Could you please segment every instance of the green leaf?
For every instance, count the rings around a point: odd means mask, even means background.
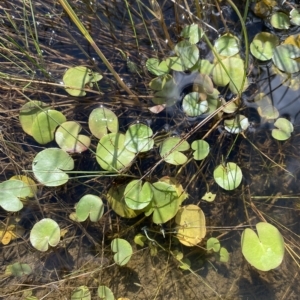
[[[183,270],[190,270],[191,265],[191,261],[187,258],[183,258],[180,262],[179,268],[181,268]]]
[[[272,59],[275,65],[281,70],[287,73],[294,73],[299,71],[300,69],[300,60],[299,62],[300,54],[300,48],[294,45],[288,44],[284,44],[276,47],[273,54],[273,58]]]
[[[216,50],[220,55],[225,56],[232,56],[236,54],[240,51],[240,43],[238,38],[229,33],[224,34],[224,35],[217,39],[214,46]]]
[[[99,298],[100,296],[100,299],[107,300],[115,300],[113,293],[107,286],[101,285],[100,287],[99,285],[97,292]]]
[[[131,209],[126,205],[125,200],[124,194],[126,186],[127,185],[122,185],[124,186],[112,186],[109,190],[107,195],[107,199],[110,206],[113,210],[115,212],[120,216],[126,218],[134,218],[143,212],[140,210],[135,210]]]
[[[184,151],[189,150],[190,147],[187,141],[183,141],[178,137],[170,137],[163,141],[163,142],[160,147],[159,151],[162,158],[168,163],[175,165],[179,165],[183,164],[187,161],[187,157],[180,151]]]
[[[213,250],[215,252],[219,252],[220,248],[221,248],[220,243],[220,241],[216,238],[212,237],[207,240],[206,247],[207,251]]]
[[[157,76],[165,75],[169,73],[170,70],[166,62],[167,61],[163,61],[159,63],[159,60],[156,58],[151,58],[147,60],[146,65],[147,69],[153,74]]]
[[[32,126],[32,132],[31,132],[33,137],[38,143],[42,144],[46,144],[54,140],[54,133],[56,128],[61,124],[67,121],[66,120],[65,116],[60,112],[55,110],[47,109],[49,110],[40,112],[34,120]]]
[[[216,182],[219,186],[226,190],[232,190],[238,187],[242,180],[242,172],[238,165],[234,163],[230,162],[225,165],[219,165],[214,171],[213,175]]]
[[[188,38],[191,44],[197,44],[200,40],[202,37],[204,33],[201,28],[200,28],[198,24],[192,24],[184,27],[180,35],[185,38]]]
[[[182,108],[186,115],[193,117],[199,116],[206,112],[208,109],[208,103],[205,99],[205,101],[200,101],[200,93],[196,92],[191,92],[184,97],[182,104]]]
[[[97,153],[96,159],[99,164],[104,170],[113,171],[117,171],[129,166],[135,157],[135,153],[130,151],[125,148],[125,135],[120,133],[109,133],[101,138],[99,142],[96,151],[96,155]]]
[[[31,136],[32,136],[32,126],[34,121],[38,114],[42,112],[44,109],[45,111],[50,108],[47,104],[40,101],[35,100],[31,100],[33,101],[28,102],[21,107],[20,111],[19,118],[23,131]]]
[[[65,184],[69,180],[69,175],[63,171],[73,170],[74,166],[74,162],[72,158],[68,154],[62,150],[58,148],[48,148],[38,153],[33,160],[32,168],[34,174],[38,181],[47,186],[57,186]]]
[[[85,197],[84,195],[76,205],[76,213],[77,219],[80,223],[81,222],[85,221],[89,216],[92,222],[96,222],[99,221],[102,216],[104,212],[104,206],[101,198],[97,196],[89,194],[85,195]]]
[[[14,212],[21,210],[23,207],[23,205],[19,198],[24,198],[28,197],[31,193],[31,190],[29,186],[24,182],[20,180],[16,180],[12,179],[14,180],[8,180],[1,183],[0,184],[0,206],[7,211]]]
[[[127,241],[123,239],[117,238],[111,241],[111,248],[114,253],[115,253],[114,257],[114,261],[119,265],[122,266],[127,264],[131,257],[132,253],[133,253],[132,248],[128,241]]]
[[[242,235],[241,240],[242,252],[246,260],[252,265],[256,268],[262,271],[268,271],[277,268],[281,263],[283,259],[284,255],[284,241],[282,236],[276,227],[268,223],[262,222],[256,224],[257,234],[250,228],[245,229]]]
[[[104,107],[100,107],[93,110],[90,115],[88,120],[89,128],[93,135],[99,139],[100,139],[110,131],[112,133],[117,133],[119,129],[118,117],[110,110]]]
[[[64,75],[63,78],[64,85],[70,87],[65,89],[70,95],[79,97],[87,95],[85,94],[87,93],[83,90],[87,84],[92,83],[98,81],[102,79],[102,75],[98,73],[94,73],[89,69],[86,67],[80,66],[76,66],[78,67],[69,68]]]
[[[141,180],[132,180],[126,187],[124,194],[126,205],[130,208],[134,210],[140,210],[144,208],[149,205],[150,201],[152,200],[153,194],[150,183],[146,182],[143,185]]]
[[[291,122],[284,118],[278,118],[274,124],[274,126],[278,128],[279,129],[273,129],[272,131],[272,135],[275,139],[283,141],[283,140],[287,140],[291,135],[291,134],[294,130],[294,128]]]
[[[279,43],[279,39],[276,35],[266,32],[259,32],[254,38],[251,44],[250,45],[250,50],[253,56],[262,61],[265,61],[271,59],[273,55],[273,52],[275,48]]]
[[[79,286],[73,291],[71,296],[71,300],[91,300],[91,295],[89,290],[87,286]]]
[[[241,132],[247,129],[249,126],[250,125],[248,120],[249,119],[242,115],[235,115],[237,116],[233,119],[226,119],[224,122],[224,124],[225,130],[231,133],[236,134]]]
[[[221,248],[219,254],[219,258],[220,262],[224,262],[225,263],[229,261],[229,254],[226,248],[222,247]]]
[[[201,199],[208,202],[213,202],[215,200],[216,194],[210,193],[212,192],[209,192],[205,193],[204,197],[203,195]]]
[[[137,234],[134,238],[134,240],[135,244],[140,245],[138,246],[144,247],[144,243],[147,241],[147,237],[142,234],[138,233],[140,234]]]
[[[290,23],[289,16],[286,14],[282,12],[275,12],[271,17],[270,21],[272,26],[277,29],[289,29],[290,25]]]
[[[68,121],[61,124],[59,128],[57,130],[55,134],[55,138],[56,142],[63,151],[74,153],[80,153],[87,150],[89,148],[91,141],[89,137],[84,135],[80,135],[79,132],[80,132],[82,128],[80,124],[76,122],[72,121]]]
[[[300,23],[300,13],[299,9],[295,9],[295,8],[291,10],[290,13],[291,23],[294,25],[298,25],[299,27]]]
[[[130,151],[135,153],[148,151],[152,149],[154,144],[154,140],[150,137],[153,135],[151,128],[143,124],[139,123],[137,124],[131,125],[126,132],[125,137],[125,148]]]
[[[191,247],[196,245],[205,237],[206,233],[206,223],[204,214],[200,207],[196,205],[191,204],[191,205],[184,206],[180,208],[175,217],[175,221],[178,226],[177,228],[177,232],[176,236],[180,242],[184,245]]]
[[[206,158],[210,151],[210,147],[208,143],[206,141],[202,140],[195,140],[191,145],[191,147],[194,151],[193,155],[195,160],[202,160],[205,158]]]
[[[17,277],[21,277],[24,275],[29,275],[33,272],[32,271],[31,267],[27,264],[25,264],[17,262],[17,263],[12,264],[7,266],[5,271],[5,275],[11,275]]]
[[[54,247],[59,243],[60,239],[60,229],[58,224],[53,220],[48,218],[44,218],[34,225],[30,233],[30,241],[33,247],[40,251],[44,252],[48,250],[49,245],[53,247]]]

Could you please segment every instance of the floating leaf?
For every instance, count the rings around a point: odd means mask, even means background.
[[[226,190],[232,190],[238,187],[242,180],[242,172],[238,165],[234,163],[230,162],[225,165],[219,165],[214,171],[213,175],[216,182],[219,186]]]
[[[135,244],[140,245],[138,246],[144,247],[144,243],[147,241],[147,237],[145,235],[138,233],[140,234],[137,234],[134,238],[134,240]]]
[[[109,204],[114,211],[120,216],[126,218],[134,218],[143,212],[140,210],[134,211],[136,210],[131,209],[126,205],[125,200],[124,194],[126,186],[127,185],[122,185],[124,186],[112,186],[109,190],[107,195],[107,199]]]
[[[47,109],[49,110],[40,112],[34,120],[32,126],[32,132],[31,132],[33,137],[38,143],[42,144],[46,144],[54,140],[54,133],[56,128],[61,124],[67,121],[66,120],[65,116],[60,112],[55,110]]]
[[[271,59],[273,55],[273,52],[275,48],[279,43],[279,39],[276,35],[266,32],[259,32],[254,38],[251,44],[250,45],[250,50],[253,56],[262,61],[265,61]]]
[[[224,124],[225,130],[231,133],[236,134],[241,132],[247,129],[249,126],[250,125],[248,120],[249,119],[242,115],[238,115],[233,119],[226,119],[224,122]]]
[[[291,23],[294,25],[298,25],[299,27],[300,23],[300,12],[299,10],[294,8],[294,10],[293,8],[290,12]]]
[[[182,107],[183,111],[189,116],[193,117],[201,115],[207,111],[208,109],[208,102],[206,101],[200,101],[200,93],[196,92],[191,92],[185,96],[183,100]]]
[[[212,192],[207,192],[201,199],[208,202],[213,202],[215,200],[216,194],[210,193]]]
[[[291,35],[286,38],[283,43],[284,44],[290,44],[298,47],[299,49],[300,47],[300,34],[294,34],[296,35]]]
[[[166,62],[167,61],[158,62],[160,61],[156,58],[151,58],[147,60],[146,65],[147,69],[153,74],[157,76],[165,75],[169,73],[170,70]]]
[[[70,95],[79,97],[87,95],[85,94],[87,93],[83,90],[87,84],[91,84],[98,81],[102,79],[102,75],[98,73],[94,73],[89,69],[87,67],[81,66],[76,66],[78,67],[73,67],[68,69],[65,73],[63,77],[63,81],[65,86],[67,86],[65,89]]]
[[[180,97],[177,85],[173,78],[174,77],[170,77],[166,82],[162,90],[157,92],[154,94],[154,98],[152,99],[153,103],[157,104],[158,105],[164,105],[168,107],[173,106],[180,98]]]
[[[115,300],[113,293],[107,286],[100,285],[102,286],[99,286],[97,292],[99,298],[100,296],[100,299],[107,300]],[[121,298],[117,299],[120,300],[120,299]]]
[[[191,261],[187,258],[183,258],[180,262],[179,268],[181,268],[183,270],[190,270],[191,265]]]
[[[188,205],[179,209],[178,213],[176,214],[175,221],[178,226],[177,228],[177,232],[176,236],[181,243],[187,246],[195,246],[205,237],[206,233],[206,226],[205,217],[203,212],[199,206],[195,205]]]
[[[207,251],[213,250],[215,252],[219,252],[220,248],[221,248],[220,243],[220,241],[216,238],[212,237],[207,240],[206,247]]]
[[[277,268],[281,263],[283,259],[284,255],[284,241],[282,236],[276,227],[268,223],[264,222],[256,223],[257,235],[251,228],[246,228],[242,234],[241,239],[242,252],[247,261],[256,268],[262,271],[268,271]]]
[[[37,186],[35,182],[29,177],[25,175],[14,175],[8,180],[20,180],[26,184],[30,189],[31,191],[29,195],[27,197],[31,198],[34,197],[37,191]],[[23,200],[22,198],[21,200]]]
[[[111,243],[111,248],[114,253],[115,253],[114,257],[114,261],[119,265],[122,266],[127,264],[131,257],[132,253],[133,253],[132,248],[128,241],[124,240],[125,239],[115,238],[117,239],[113,239]]]
[[[42,252],[47,251],[49,246],[55,247],[59,243],[60,237],[60,229],[58,224],[53,220],[48,218],[44,218],[35,224],[32,229],[30,233],[30,241],[33,247]]]
[[[0,183],[0,206],[7,211],[15,212],[21,210],[23,207],[22,201],[21,203],[20,198],[24,198],[28,197],[31,193],[31,190],[27,184],[20,180],[7,180],[7,181]]]
[[[28,275],[32,273],[32,271],[31,267],[27,264],[17,262],[17,263],[12,264],[7,266],[5,271],[5,275],[11,275],[17,277],[21,277],[24,275]]]
[[[232,56],[236,54],[240,51],[240,44],[239,39],[230,33],[227,33],[217,39],[214,46],[216,50],[220,55],[225,56]]]
[[[55,134],[55,138],[56,142],[63,151],[74,153],[80,153],[88,149],[90,145],[91,141],[89,137],[84,135],[79,135],[79,131],[80,132],[82,128],[80,124],[76,122],[72,121],[68,121],[61,124],[59,128],[57,130]]]
[[[44,111],[42,110],[47,111],[49,108],[48,104],[35,100],[31,100],[33,101],[28,102],[21,107],[20,111],[19,118],[23,131],[31,136],[32,136],[32,126],[34,121],[38,114]]]
[[[293,132],[294,128],[291,122],[288,120],[284,118],[278,118],[274,124],[274,126],[278,128],[279,129],[273,129],[272,131],[272,135],[274,139],[281,140],[281,141],[286,140],[290,137],[292,132]]]
[[[184,27],[180,35],[185,38],[188,38],[191,44],[196,44],[199,42],[203,35],[204,34],[202,30],[199,26],[198,24],[192,24]]]
[[[201,59],[200,58],[192,68],[190,68],[190,71],[195,72],[199,72],[197,73],[203,74],[210,75],[211,72],[214,66],[215,65],[211,64],[209,60]]]
[[[161,91],[164,87],[167,81],[171,80],[172,78],[173,77],[169,74],[165,75],[163,75],[152,79],[149,84],[149,87],[153,90],[157,91]]]
[[[104,107],[100,107],[93,110],[90,115],[88,120],[89,128],[93,135],[100,139],[109,132],[113,133],[117,133],[119,129],[118,117],[115,114],[115,113],[108,109]]]
[[[288,15],[282,12],[275,12],[271,17],[270,21],[272,26],[277,29],[288,29],[290,26],[290,21]]]
[[[229,254],[226,248],[222,247],[221,248],[219,254],[219,258],[220,262],[224,262],[225,263],[229,261]]]
[[[207,157],[208,153],[209,155],[210,148],[209,144],[206,141],[202,140],[195,140],[191,145],[191,147],[194,151],[193,155],[195,160],[202,160]]]
[[[299,71],[300,69],[300,60],[299,62],[300,54],[300,49],[296,46],[289,44],[284,44],[276,47],[273,54],[273,58],[272,59],[275,65],[281,70],[287,73],[294,73]]]
[[[144,208],[149,205],[150,201],[152,200],[153,194],[150,183],[146,182],[143,185],[141,180],[133,180],[127,185],[124,193],[125,201],[128,207],[134,210],[140,210]]]
[[[79,286],[73,291],[71,296],[71,300],[91,300],[91,295],[89,290],[87,286]]]
[[[74,162],[72,158],[68,154],[62,150],[58,148],[48,148],[38,153],[33,160],[32,168],[34,174],[38,181],[47,186],[57,186],[65,184],[69,180],[69,175],[65,171],[73,170],[74,166]]]
[[[131,125],[126,132],[125,137],[125,145],[126,149],[135,153],[140,152],[144,152],[148,151],[152,149],[154,144],[154,140],[150,137],[154,134],[153,133],[150,127],[140,123],[132,125]]]
[[[160,147],[160,154],[163,159],[168,163],[175,165],[179,165],[183,164],[187,161],[187,157],[180,151],[185,151],[189,149],[190,147],[187,141],[183,141],[178,137],[171,137],[164,140]]]
[[[84,195],[76,205],[76,213],[77,219],[80,223],[81,222],[85,221],[89,216],[92,222],[97,222],[102,216],[104,212],[104,206],[101,198],[97,196],[89,194],[85,195],[85,197]]]
[[[112,171],[116,171],[124,168],[129,166],[135,157],[135,153],[130,151],[125,148],[125,135],[120,133],[109,133],[101,138],[99,142],[97,147],[96,154],[97,154],[96,159],[100,166],[105,170]]]

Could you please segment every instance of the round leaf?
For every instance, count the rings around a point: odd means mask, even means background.
[[[290,27],[290,23],[289,16],[282,12],[276,12],[271,16],[271,20],[270,21],[273,27],[277,29],[288,29]]]
[[[249,126],[250,125],[248,120],[249,119],[242,115],[238,115],[233,119],[226,119],[224,122],[224,124],[225,130],[231,133],[236,134],[241,132],[247,129]]]
[[[47,218],[40,220],[39,222],[34,225],[30,233],[30,241],[33,247],[40,251],[44,252],[48,250],[49,245],[53,247],[54,247],[59,243],[60,237],[60,230],[59,226],[54,220]]]
[[[163,142],[160,147],[160,154],[163,159],[167,162],[174,165],[179,165],[183,164],[187,161],[187,157],[179,151],[185,151],[189,149],[190,147],[187,141],[183,141],[181,144],[181,139],[178,137],[170,137],[163,141]]]
[[[278,118],[274,124],[274,126],[278,128],[279,129],[273,129],[272,131],[272,135],[275,139],[280,140],[286,140],[290,137],[292,132],[293,132],[294,128],[291,122],[284,118]]]
[[[71,300],[91,300],[91,295],[89,290],[87,286],[79,286],[73,291],[71,296]]]
[[[88,123],[91,133],[99,139],[100,139],[109,132],[115,133],[118,132],[119,128],[118,117],[110,110],[104,107],[99,107],[101,108],[97,108],[92,111],[89,117]]]
[[[229,261],[229,254],[226,248],[222,247],[221,248],[219,254],[219,258],[220,262],[224,262],[225,263]]]
[[[251,44],[250,45],[250,50],[253,56],[262,61],[264,61],[268,60],[272,58],[275,47],[279,44],[279,40],[277,36],[273,34],[266,32],[259,32],[254,38]]]
[[[30,189],[31,192],[29,193],[27,197],[32,198],[36,194],[37,190],[37,186],[35,182],[29,177],[25,175],[14,175],[16,176],[12,176],[9,180],[19,180],[26,184]]]
[[[207,157],[208,153],[209,155],[210,148],[209,144],[206,141],[202,140],[195,140],[191,145],[191,147],[194,151],[193,155],[195,160],[202,160]]]
[[[54,133],[56,128],[61,124],[67,121],[66,120],[65,116],[60,112],[55,110],[48,109],[50,110],[40,112],[34,120],[32,126],[32,135],[35,140],[39,143],[42,144],[46,144],[54,140]]]
[[[113,293],[108,287],[101,285],[103,286],[99,286],[97,291],[98,297],[99,297],[104,300],[115,300]]]
[[[220,249],[221,248],[219,240],[216,238],[213,237],[208,239],[206,244],[206,248],[208,251],[213,250],[214,252],[218,252]]]
[[[179,209],[178,213],[176,214],[175,221],[178,226],[177,231],[177,237],[179,241],[183,244],[187,246],[194,246],[200,242],[204,238],[206,234],[206,226],[205,217],[203,212],[199,206],[195,205],[188,205]]]
[[[128,207],[134,210],[140,210],[144,208],[149,205],[150,201],[152,200],[153,194],[150,183],[146,182],[142,186],[142,181],[140,180],[133,180],[127,185],[124,193],[125,201]]]
[[[194,117],[199,116],[206,112],[208,109],[208,102],[206,101],[200,101],[200,93],[196,92],[191,92],[185,96],[183,100],[182,107],[183,111],[189,116]]]
[[[159,61],[157,58],[149,58],[146,63],[146,66],[149,71],[153,74],[157,76],[165,75],[169,73],[169,68],[165,61],[162,61],[160,64]]]
[[[90,145],[91,140],[88,136],[80,135],[78,134],[81,130],[81,125],[76,122],[72,121],[68,121],[61,124],[59,128],[57,130],[55,134],[55,138],[56,142],[63,151],[74,153],[80,153],[88,149]]]
[[[272,59],[275,65],[281,70],[287,73],[294,73],[299,71],[300,69],[300,62],[298,61],[300,57],[300,48],[294,45],[288,44],[284,44],[276,47],[273,54],[273,58]]]
[[[241,240],[242,252],[247,261],[256,268],[262,271],[268,271],[277,268],[281,263],[283,259],[284,255],[284,241],[282,236],[276,227],[268,223],[262,222],[256,224],[257,234],[250,228],[245,229],[242,235]]]
[[[291,23],[294,25],[298,25],[299,27],[300,23],[300,13],[299,9],[295,9],[295,8],[291,10],[290,13]]]
[[[128,150],[124,147],[125,135],[120,133],[111,133],[102,137],[98,144],[97,148],[96,153],[97,154],[96,159],[100,166],[105,170],[112,171],[116,171],[124,168],[129,166],[134,158],[136,154]]]
[[[224,35],[217,39],[214,46],[216,50],[220,55],[225,56],[232,56],[236,54],[240,51],[240,44],[238,38],[229,33],[224,34]]]
[[[26,133],[32,136],[32,126],[34,121],[38,114],[42,112],[43,110],[47,110],[49,108],[48,105],[40,101],[34,100],[33,100],[23,105],[20,111],[19,118],[22,128]]]
[[[34,159],[32,166],[33,172],[38,181],[42,183],[47,186],[57,186],[65,184],[68,181],[69,177],[64,171],[73,170],[74,166],[74,162],[72,158],[68,154],[62,150],[58,148],[48,148],[38,153]]]
[[[200,40],[203,35],[203,31],[202,30],[199,26],[198,24],[193,24],[185,26],[180,35],[185,38],[188,38],[191,44],[197,44]]]
[[[84,196],[83,196],[77,204],[76,207],[76,216],[78,221],[81,222],[85,221],[89,216],[92,222],[97,222],[102,216],[104,212],[104,206],[102,200],[102,199],[97,196],[89,194]]]
[[[126,240],[118,238],[115,239],[111,241],[111,248],[114,253],[115,253],[114,257],[114,261],[119,265],[122,266],[127,264],[130,259],[133,252],[132,249],[131,245]]]
[[[16,277],[20,277],[24,275],[28,275],[32,273],[32,271],[31,267],[27,264],[25,264],[17,262],[17,263],[12,264],[7,266],[5,272],[6,275],[12,275]]]
[[[213,175],[216,182],[219,186],[226,190],[232,190],[238,187],[242,180],[242,172],[238,165],[234,163],[230,162],[225,165],[219,165],[214,171]]]
[[[130,151],[135,153],[140,152],[144,152],[148,151],[153,148],[154,142],[154,141],[151,137],[153,134],[151,128],[143,124],[138,123],[140,124],[135,124],[130,126],[126,132],[125,137],[125,145],[126,149]]]

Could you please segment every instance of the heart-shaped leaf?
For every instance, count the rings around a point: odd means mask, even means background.
[[[68,154],[62,150],[58,148],[48,148],[38,153],[34,159],[32,166],[33,172],[38,181],[42,183],[47,186],[57,186],[65,184],[69,180],[69,175],[64,172],[65,171],[73,170],[74,166],[74,162],[72,158]]]
[[[32,126],[32,135],[35,140],[39,143],[42,144],[46,144],[54,140],[54,133],[56,128],[61,124],[67,121],[66,120],[65,116],[60,112],[55,110],[47,109],[49,110],[40,112],[34,120]]]
[[[200,28],[198,24],[192,24],[184,27],[180,35],[185,38],[188,38],[191,44],[197,44],[200,40],[202,37],[204,33],[201,28]]]
[[[209,144],[206,141],[202,140],[195,140],[191,145],[191,147],[194,151],[193,155],[195,160],[202,160],[207,157],[208,153],[209,155],[210,148]]]
[[[219,186],[226,190],[232,190],[238,187],[242,180],[242,172],[238,165],[234,163],[230,162],[225,165],[219,165],[214,171],[213,175],[216,182]]]
[[[7,181],[0,183],[0,206],[7,211],[15,212],[21,210],[23,207],[23,205],[19,198],[25,198],[29,196],[31,192],[31,190],[27,184],[20,180],[7,180]]]
[[[21,277],[24,275],[28,275],[32,273],[32,271],[31,267],[27,264],[25,264],[17,262],[17,263],[12,264],[7,266],[5,271],[5,275],[11,275],[17,277]]]
[[[91,294],[87,286],[79,286],[73,291],[71,296],[71,300],[91,300]]]
[[[100,286],[99,286],[97,291],[98,297],[99,297],[104,300],[115,300],[115,298],[112,291],[106,286],[102,285]],[[120,298],[117,300],[121,300],[124,298]],[[125,297],[124,300],[126,300]]]
[[[277,268],[281,263],[283,259],[284,255],[284,241],[282,236],[276,227],[268,223],[264,222],[259,222],[261,223],[256,224],[257,234],[250,228],[245,229],[242,235],[241,240],[242,252],[247,261],[256,268],[262,271],[268,271]]]
[[[134,158],[136,154],[130,151],[125,148],[125,135],[120,133],[109,133],[101,138],[99,142],[97,147],[96,154],[97,154],[96,159],[100,166],[105,170],[112,171],[116,171],[124,168],[129,166]]]
[[[58,224],[53,220],[48,218],[44,218],[34,225],[30,233],[30,241],[33,247],[40,251],[44,252],[48,250],[49,245],[53,247],[54,247],[59,243],[60,237],[60,229]]]
[[[115,114],[115,113],[108,109],[104,107],[100,107],[93,110],[90,115],[89,118],[88,125],[89,123],[89,128],[93,135],[100,139],[109,132],[113,133],[117,133],[119,129],[119,125],[118,118]]]
[[[127,241],[123,239],[117,238],[111,241],[111,248],[114,253],[114,260],[118,265],[122,266],[127,264],[131,257],[132,253],[133,253],[132,248],[128,241]]]
[[[132,125],[131,125],[126,132],[125,137],[125,145],[126,149],[130,151],[135,153],[148,151],[152,149],[154,144],[154,140],[150,137],[154,134],[153,133],[150,127],[140,123]]]
[[[84,195],[76,205],[76,216],[78,221],[81,222],[85,221],[89,216],[92,222],[97,222],[102,216],[104,212],[104,206],[101,198],[97,196],[89,194],[85,195],[85,197]]]
[[[236,134],[241,132],[247,129],[249,126],[250,125],[248,120],[249,119],[242,115],[238,115],[233,119],[226,119],[224,122],[224,124],[225,130],[231,133]]]
[[[239,39],[230,33],[227,33],[217,39],[214,46],[216,50],[220,55],[225,56],[232,56],[236,54],[240,51],[240,44]]]
[[[274,126],[278,128],[277,130],[276,128],[272,130],[272,137],[278,140],[286,140],[290,137],[292,132],[293,132],[294,128],[291,122],[288,120],[284,118],[278,118],[274,124]]]
[[[80,124],[76,122],[72,121],[68,121],[61,124],[59,128],[57,130],[55,134],[55,138],[56,142],[63,151],[74,153],[80,153],[88,149],[91,141],[89,137],[84,135],[79,135],[79,131],[80,132],[82,128]]]
[[[275,12],[271,17],[270,21],[273,27],[277,29],[288,29],[290,27],[290,23],[289,16],[286,14],[282,12]]]
[[[208,109],[208,103],[205,99],[204,101],[200,101],[201,96],[200,93],[196,92],[191,92],[184,97],[182,104],[182,108],[186,115],[193,117],[199,116],[206,112]]]
[[[147,69],[153,74],[157,76],[165,75],[169,73],[170,70],[166,62],[167,61],[158,62],[160,61],[156,58],[151,58],[147,60],[146,65]]]
[[[207,240],[206,247],[207,251],[213,250],[215,252],[219,252],[220,248],[221,248],[220,243],[220,241],[216,238],[212,237]]]
[[[292,73],[299,72],[300,68],[300,64],[299,60],[300,56],[300,48],[294,45],[288,44],[284,44],[276,47],[273,54],[273,58],[272,59],[275,65],[281,70],[287,73]]]
[[[298,25],[299,27],[300,23],[300,13],[299,9],[295,9],[295,8],[291,10],[290,13],[291,23],[294,25]]]

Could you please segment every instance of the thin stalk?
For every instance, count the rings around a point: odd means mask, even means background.
[[[67,0],[59,0],[60,3],[66,12],[75,24],[80,31],[90,44],[96,52],[102,61],[109,70],[111,72],[118,83],[130,96],[132,96],[136,103],[139,104],[138,98],[137,97],[126,85],[122,80],[118,74],[114,69],[100,49],[98,47],[89,33],[77,16],[74,11],[69,4]]]
[[[126,5],[127,10],[131,24],[133,31],[135,40],[136,40],[137,49],[139,50],[139,45],[136,32],[135,27],[135,26],[132,16],[128,3],[128,2],[129,1],[125,0],[124,1]]]

